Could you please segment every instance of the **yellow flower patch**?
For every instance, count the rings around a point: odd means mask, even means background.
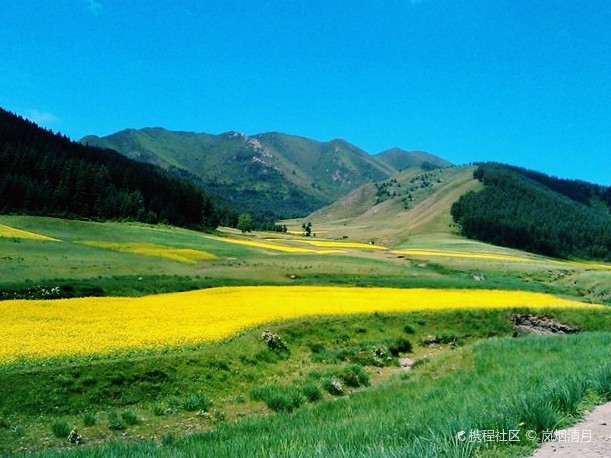
[[[0,365],[21,360],[36,361],[48,358],[76,355],[102,355],[131,350],[153,350],[199,344],[223,339],[253,325],[307,316],[357,314],[363,313],[481,308],[504,308],[527,307],[532,309],[551,307],[596,308],[601,306],[563,299],[547,294],[517,291],[483,290],[361,288],[301,286],[297,287],[263,286],[259,287],[222,287],[195,291],[147,296],[138,298],[116,297],[49,300],[16,300],[0,302],[0,328],[2,332],[2,344],[0,348]]]
[[[366,249],[381,250],[387,250],[387,248],[381,246],[370,244],[355,242],[330,241],[318,240],[296,240],[297,242],[304,243],[314,246],[322,247],[326,247],[347,248],[345,249],[354,248]]]
[[[203,236],[213,240],[229,243],[253,247],[290,253],[305,253],[326,254],[341,253],[344,251],[338,250],[316,250],[273,243],[269,243],[246,239],[229,238],[210,236]]]
[[[0,224],[0,237],[11,238],[32,239],[36,240],[57,241],[61,241],[50,237],[35,233],[14,228],[6,225]]]
[[[508,261],[536,261],[535,259],[527,257],[501,254],[471,252],[449,251],[422,249],[404,249],[392,251],[395,253],[416,256],[448,257],[458,258],[491,260]]]
[[[579,267],[588,269],[603,270],[611,270],[611,265],[599,263],[583,261],[548,261],[551,263],[572,266]]]
[[[409,256],[438,257],[444,257],[487,260],[523,262],[553,264],[567,266],[571,266],[601,270],[611,270],[611,265],[599,263],[557,260],[553,260],[541,258],[503,254],[470,252],[450,251],[423,249],[403,249],[401,250],[394,250],[393,253],[402,254]]]
[[[176,248],[146,243],[122,243],[91,241],[83,241],[78,243],[89,246],[92,246],[117,251],[133,253],[142,255],[160,257],[184,263],[194,264],[200,261],[218,259],[215,255],[200,250],[181,248]]]

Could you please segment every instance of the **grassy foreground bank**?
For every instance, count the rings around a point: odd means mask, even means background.
[[[57,449],[71,449],[67,456],[474,456],[519,456],[537,445],[525,436],[532,429],[539,440],[543,431],[566,426],[591,405],[611,398],[611,368],[609,362],[611,315],[607,309],[566,309],[532,311],[587,331],[574,335],[513,338],[512,315],[528,309],[481,309],[357,315],[302,319],[264,327],[284,343],[272,349],[261,337],[262,328],[251,329],[228,341],[200,349],[147,357],[112,359],[0,373],[0,441],[3,453],[48,450],[40,456],[57,456]],[[520,430],[520,442],[459,442],[457,434],[474,430]],[[75,445],[54,432],[54,428],[76,429],[83,442]],[[406,355],[416,360],[412,370],[405,374],[398,368],[398,358]]]

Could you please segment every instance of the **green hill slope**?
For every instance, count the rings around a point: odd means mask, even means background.
[[[376,155],[376,158],[386,163],[399,171],[415,167],[420,167],[424,169],[444,168],[452,165],[451,163],[443,159],[425,152],[419,151],[405,151],[398,148],[392,148]]]
[[[489,163],[480,165],[473,175],[484,184],[482,190],[465,194],[452,206],[452,215],[461,228],[462,234],[468,237],[500,245],[557,257],[611,260],[611,188],[580,182],[553,178],[543,174],[500,164]]]
[[[112,148],[133,159],[160,165],[167,168],[184,169],[196,176],[208,190],[230,201],[239,202],[248,210],[285,218],[303,216],[334,201],[367,182],[385,179],[398,172],[397,164],[404,168],[407,162],[420,165],[425,161],[429,164],[447,164],[444,160],[422,153],[409,153],[401,151],[373,156],[346,141],[337,139],[326,142],[318,142],[307,138],[277,133],[267,133],[251,136],[235,132],[213,135],[203,133],[173,132],[158,128],[149,128],[140,130],[125,130],[102,138],[94,136],[85,137],[80,141],[86,144]]]
[[[450,211],[452,204],[464,193],[482,186],[473,177],[474,167],[451,167],[427,171],[420,168],[412,168],[384,180],[363,185],[332,204],[308,216],[305,220],[312,221],[315,230],[323,233],[325,237],[338,238],[346,237],[362,240],[374,240],[378,243],[394,246],[403,245],[411,236],[452,235],[455,231]]]

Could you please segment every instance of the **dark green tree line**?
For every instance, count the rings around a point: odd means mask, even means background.
[[[521,249],[554,257],[611,260],[611,217],[608,212],[589,208],[590,199],[594,196],[604,201],[609,194],[609,188],[583,183],[556,179],[537,173],[493,163],[480,165],[473,175],[485,185],[483,190],[466,194],[453,204],[451,212],[455,222],[459,224],[463,235],[498,245]]]
[[[15,212],[39,215],[102,220],[115,219],[127,219],[151,223],[164,222],[174,225],[198,228],[215,228],[221,219],[231,219],[230,210],[223,206],[219,210],[210,196],[198,185],[154,166],[137,162],[127,158],[114,151],[86,146],[70,141],[67,137],[42,129],[35,124],[0,108],[0,213]]]

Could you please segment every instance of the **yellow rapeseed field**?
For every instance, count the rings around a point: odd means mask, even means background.
[[[584,261],[549,261],[550,263],[568,266],[582,267],[582,268],[598,270],[611,270],[611,264],[606,264]]]
[[[395,253],[404,254],[414,256],[436,256],[450,258],[482,259],[486,259],[494,261],[534,261],[534,259],[523,256],[514,256],[509,254],[487,253],[479,253],[467,251],[454,251],[434,250],[414,249],[410,248],[410,249],[392,251]]]
[[[205,237],[214,240],[223,242],[272,250],[290,253],[307,253],[324,254],[341,253],[344,251],[338,250],[316,250],[273,243],[268,243],[252,240],[224,237],[204,236]]]
[[[147,243],[121,243],[93,241],[83,241],[78,243],[89,246],[93,246],[111,250],[138,254],[165,258],[184,263],[194,264],[203,260],[213,260],[218,258],[215,255],[199,250],[183,248],[177,248]]]
[[[481,290],[362,288],[299,286],[263,286],[259,287],[223,287],[187,292],[147,296],[138,298],[116,297],[51,300],[13,300],[0,302],[0,327],[2,334],[0,349],[0,365],[22,360],[34,362],[48,358],[76,355],[102,355],[129,350],[150,350],[200,344],[225,338],[245,328],[269,322],[313,315],[334,315],[397,311],[436,310],[465,308],[562,307],[603,307],[559,298],[548,294],[517,291]]]
[[[349,248],[359,248],[364,249],[383,250],[387,250],[387,248],[377,245],[355,242],[330,241],[318,240],[295,240],[301,243],[309,244],[315,246],[322,247]]]
[[[56,241],[60,241],[50,237],[35,233],[14,228],[6,225],[0,224],[0,237],[13,238],[33,239],[37,240]]]
[[[602,270],[611,270],[611,265],[591,262],[583,262],[559,260],[504,254],[493,253],[452,251],[425,249],[402,249],[400,250],[394,250],[393,253],[402,254],[410,256],[437,257],[444,257],[487,260],[500,261],[506,261],[553,264],[566,266],[570,266]]]

